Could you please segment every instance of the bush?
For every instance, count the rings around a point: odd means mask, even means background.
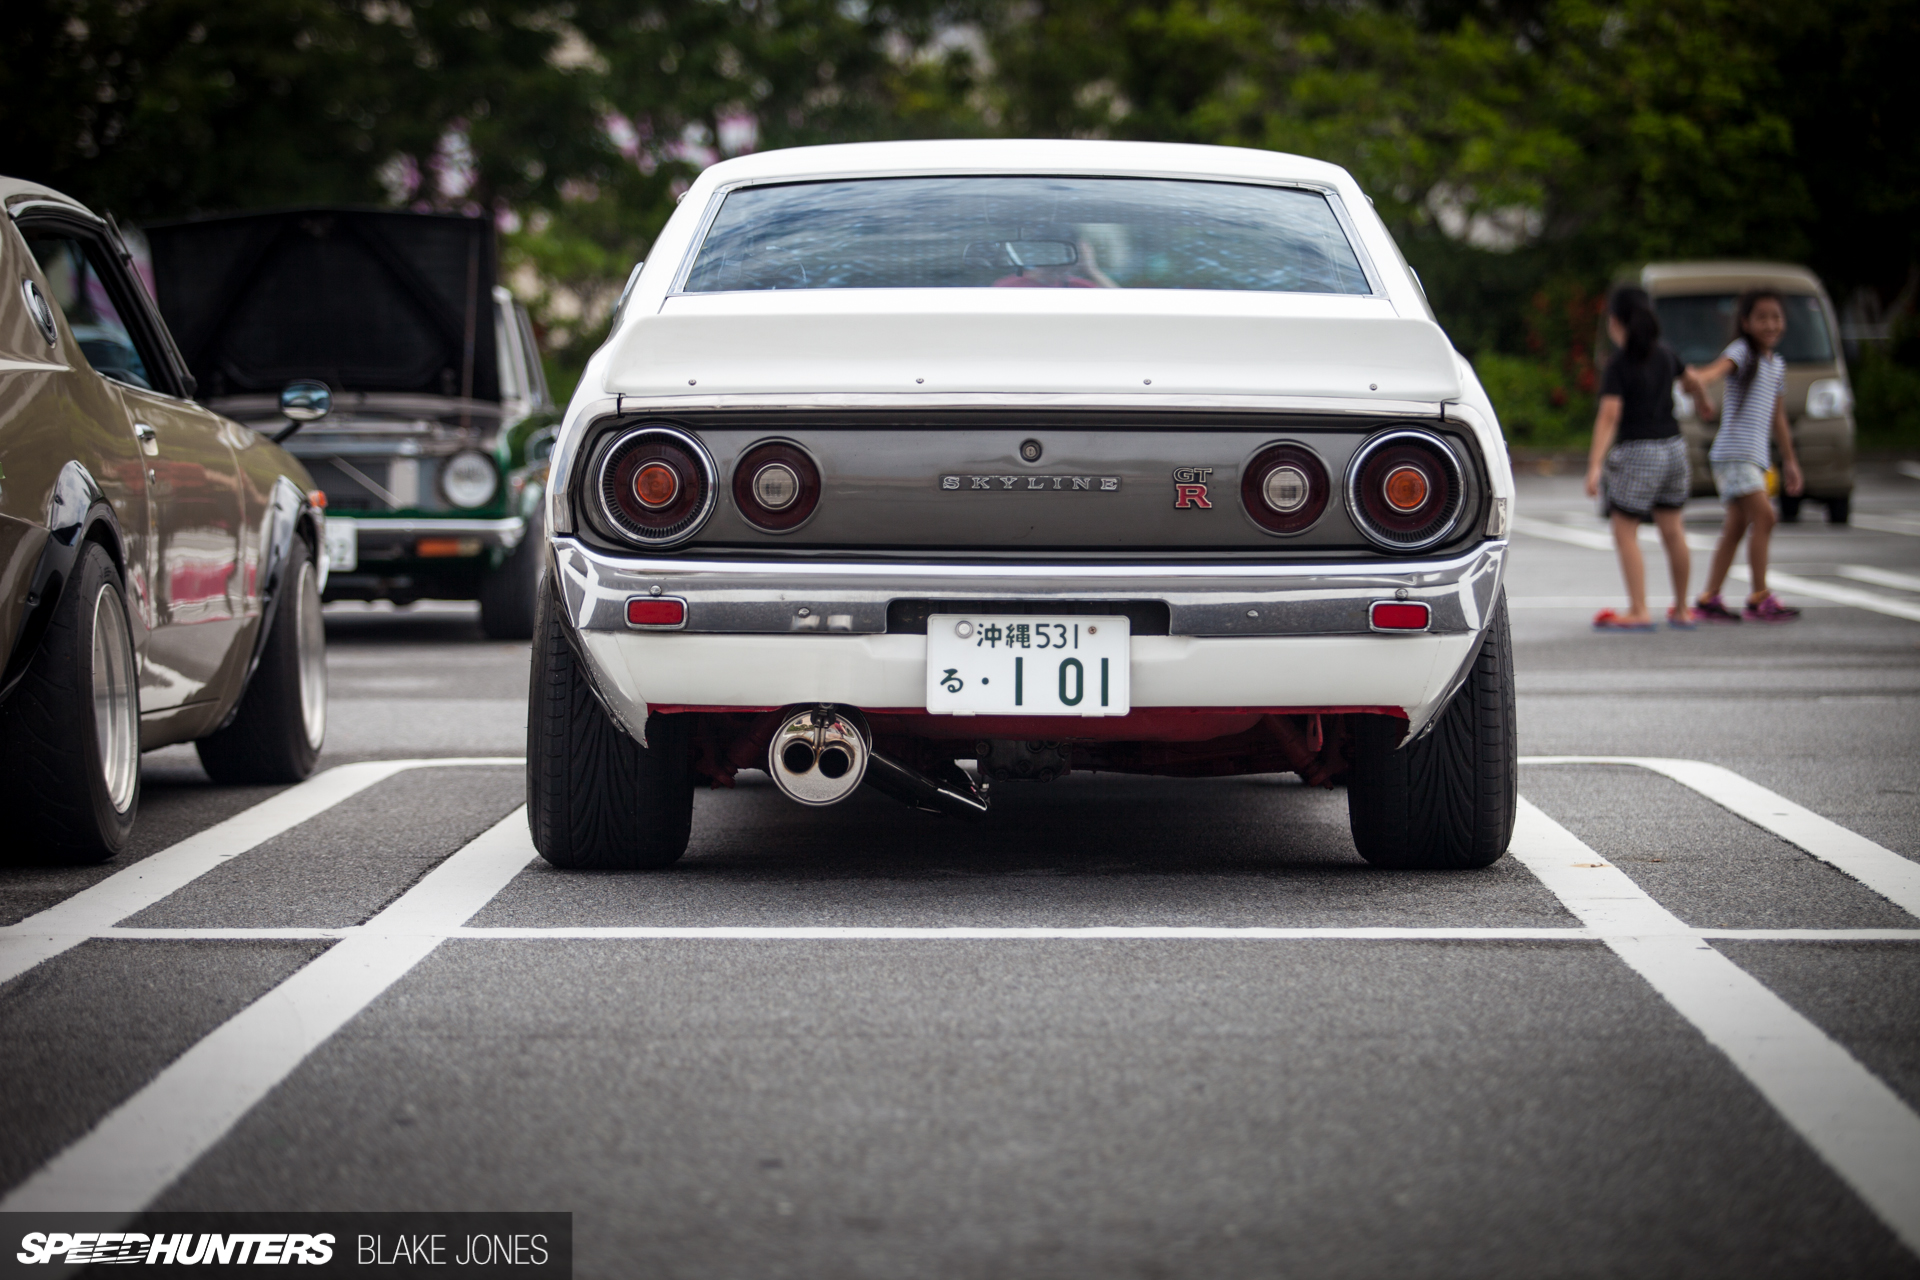
[[[1595,403],[1592,396],[1567,385],[1570,380],[1554,363],[1487,351],[1475,361],[1475,369],[1492,402],[1508,442],[1519,447],[1551,449],[1585,449],[1590,442]]]

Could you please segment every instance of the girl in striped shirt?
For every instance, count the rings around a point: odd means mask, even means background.
[[[1765,587],[1770,537],[1776,518],[1766,490],[1765,476],[1769,466],[1769,435],[1779,449],[1786,493],[1798,496],[1803,484],[1784,404],[1786,364],[1776,350],[1786,327],[1782,298],[1770,289],[1753,289],[1742,294],[1736,305],[1736,339],[1711,364],[1687,370],[1702,383],[1729,379],[1719,414],[1721,425],[1709,455],[1716,486],[1726,508],[1726,519],[1711,561],[1704,591],[1694,605],[1695,616],[1705,622],[1738,622],[1742,618],[1725,605],[1720,594],[1743,536],[1748,537],[1751,593],[1745,602],[1744,617],[1751,621],[1784,622],[1799,617],[1799,610],[1786,607]]]

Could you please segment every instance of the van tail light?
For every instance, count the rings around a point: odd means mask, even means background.
[[[1313,525],[1324,511],[1332,491],[1325,467],[1311,451],[1297,444],[1278,444],[1262,450],[1243,472],[1241,486],[1242,503],[1252,521],[1269,532],[1284,535],[1300,533]]]
[[[814,513],[822,491],[819,468],[804,450],[787,441],[765,441],[752,446],[743,454],[733,469],[732,492],[737,508],[748,523],[763,531],[779,533],[798,528]]]
[[[1457,457],[1441,439],[1425,431],[1403,430],[1382,433],[1363,445],[1348,468],[1347,503],[1354,522],[1371,541],[1389,550],[1418,551],[1441,542],[1457,529],[1465,501],[1464,479]]]
[[[1430,608],[1424,603],[1377,601],[1370,606],[1370,623],[1373,631],[1402,632],[1425,632],[1430,626]]]
[[[686,603],[683,599],[672,597],[648,597],[631,597],[627,603],[627,620],[630,626],[645,628],[676,628],[684,625],[686,618]]]
[[[702,445],[677,429],[640,427],[617,438],[602,453],[595,473],[600,513],[612,532],[632,542],[655,546],[670,545],[693,535],[708,518],[716,500],[714,470]]]

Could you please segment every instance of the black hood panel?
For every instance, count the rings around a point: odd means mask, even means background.
[[[338,392],[393,392],[499,399],[492,296],[495,273],[493,228],[487,219],[355,209],[319,208],[212,217],[148,227],[159,305],[204,396],[275,392],[295,378],[319,378]]]

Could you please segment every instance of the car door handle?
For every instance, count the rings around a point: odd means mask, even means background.
[[[157,435],[155,430],[151,425],[141,422],[134,422],[135,434],[141,443],[143,450],[149,454],[157,454]]]

